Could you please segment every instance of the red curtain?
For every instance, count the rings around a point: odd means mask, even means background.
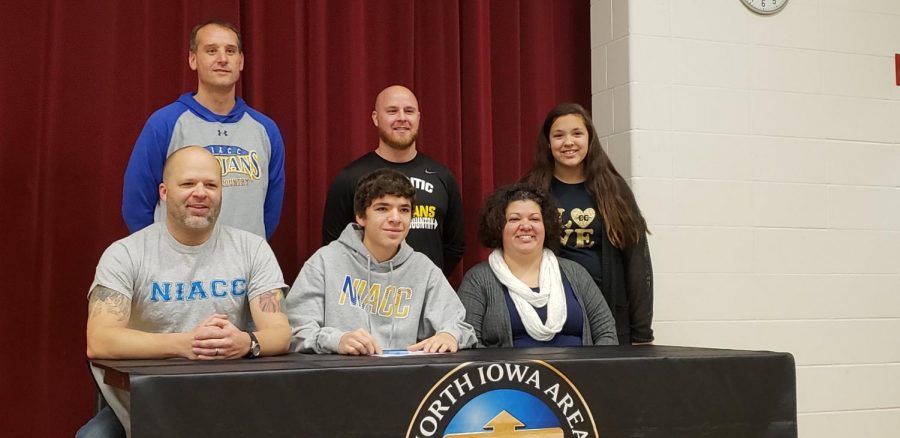
[[[1,222],[3,278],[7,279],[1,318],[4,436],[68,436],[92,415],[93,390],[84,359],[85,296],[102,249],[127,233],[120,215],[122,175],[134,141],[149,114],[196,85],[196,75],[187,68],[187,34],[193,25],[211,16],[231,21],[243,30],[246,59],[239,92],[250,104],[275,119],[285,138],[287,186],[281,223],[271,242],[289,284],[305,260],[320,244],[321,209],[328,184],[343,165],[377,146],[377,135],[369,117],[378,91],[390,84],[405,84],[418,95],[422,113],[419,149],[446,164],[459,178],[465,207],[467,248],[463,264],[466,268],[484,258],[475,234],[482,199],[497,185],[517,180],[529,166],[533,143],[544,115],[557,101],[574,100],[588,107],[590,101],[589,4],[587,0],[525,1],[408,0],[136,1],[98,0],[90,2],[43,0],[0,5],[0,47],[6,66],[0,70],[0,200],[6,209]]]

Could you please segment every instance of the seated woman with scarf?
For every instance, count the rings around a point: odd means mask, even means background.
[[[479,225],[479,238],[484,247],[493,248],[488,260],[473,267],[466,274],[458,291],[459,297],[466,309],[466,321],[474,327],[479,347],[525,347],[550,346],[617,345],[615,322],[601,292],[585,269],[578,263],[559,258],[554,253],[559,247],[561,230],[556,206],[546,191],[527,184],[518,184],[499,188],[490,195],[482,212]]]

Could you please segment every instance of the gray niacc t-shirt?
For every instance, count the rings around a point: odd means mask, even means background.
[[[153,224],[113,244],[104,252],[96,269],[95,279],[89,291],[100,285],[121,293],[131,299],[131,313],[128,328],[155,333],[189,332],[206,318],[214,313],[225,314],[237,328],[246,329],[251,320],[248,302],[266,291],[286,288],[281,270],[270,247],[263,238],[249,232],[218,224],[207,241],[197,246],[182,245],[171,236],[164,222]],[[127,393],[103,384],[102,372],[94,367],[93,372],[102,392],[130,435]]]

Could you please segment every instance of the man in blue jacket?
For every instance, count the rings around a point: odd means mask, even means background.
[[[194,27],[191,33],[188,60],[190,68],[198,73],[198,85],[196,93],[185,93],[174,102],[156,111],[150,116],[136,142],[125,173],[123,195],[122,214],[130,232],[134,233],[155,222],[163,221],[166,216],[165,204],[160,202],[158,191],[167,157],[183,147],[200,145],[210,151],[217,159],[221,167],[224,190],[220,220],[223,224],[246,230],[268,239],[272,236],[279,221],[284,191],[284,143],[278,128],[272,119],[249,107],[234,91],[244,65],[244,56],[240,32],[230,23],[219,20],[209,20]]]

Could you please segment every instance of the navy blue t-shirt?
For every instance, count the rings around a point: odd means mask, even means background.
[[[562,227],[560,256],[578,263],[585,268],[597,284],[601,284],[602,278],[601,253],[601,233],[605,233],[603,217],[591,194],[587,189],[584,183],[568,184],[554,178],[551,183],[551,193],[556,201],[559,208]]]
[[[569,282],[561,271],[566,300],[567,318],[561,330],[551,339],[547,341],[539,341],[534,339],[527,333],[520,316],[513,302],[507,287],[503,285],[504,295],[509,312],[514,347],[574,346],[582,346],[583,322],[583,315],[582,308],[575,295]],[[546,323],[547,315],[547,307],[534,308],[542,322]],[[539,288],[533,288],[534,292],[539,292]]]

